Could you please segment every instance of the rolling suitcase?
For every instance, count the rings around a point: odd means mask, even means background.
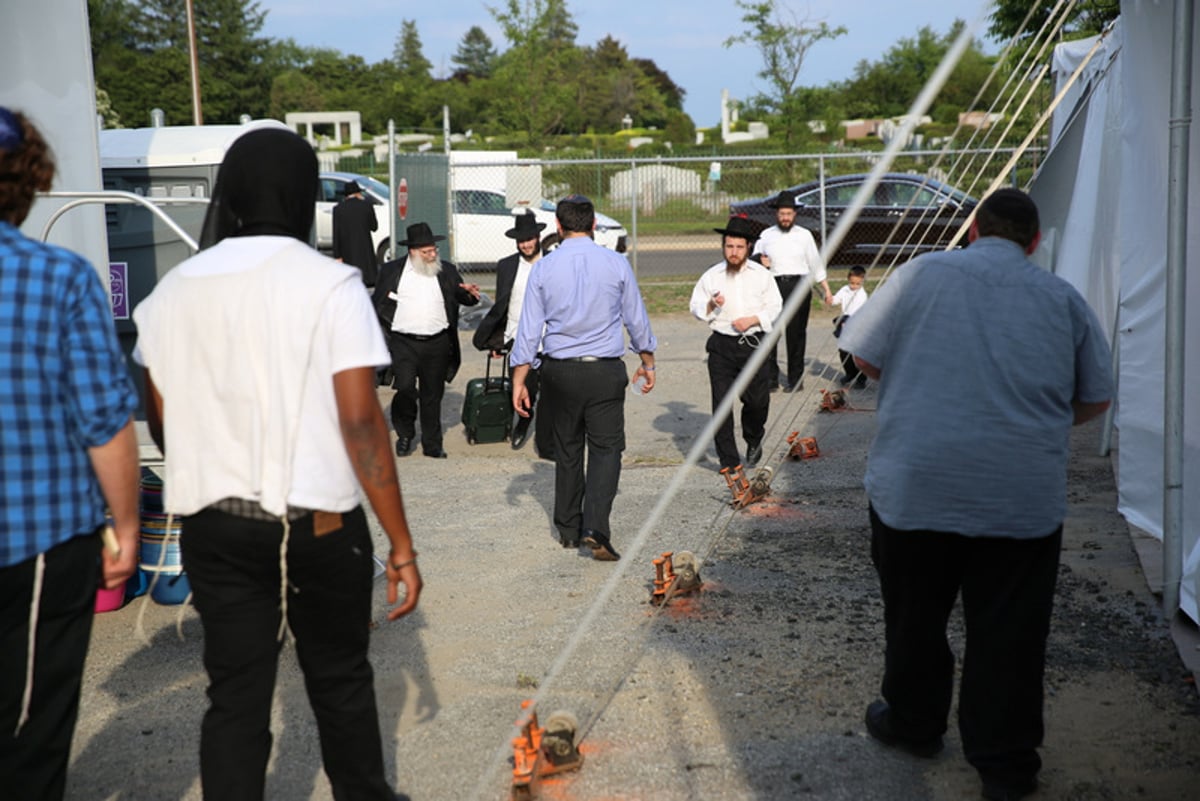
[[[467,385],[462,413],[462,420],[469,443],[495,443],[507,440],[510,436],[513,415],[511,382],[507,368],[507,354],[503,357],[501,373],[497,378],[489,375],[492,359],[489,353],[485,377],[470,379]]]

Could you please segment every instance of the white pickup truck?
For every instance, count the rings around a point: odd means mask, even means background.
[[[513,215],[524,211],[533,213],[539,221],[546,223],[542,241],[543,249],[548,251],[559,243],[555,227],[554,204],[544,200],[536,205],[509,207],[502,192],[483,189],[457,189],[453,191],[454,200],[453,233],[451,258],[457,265],[473,268],[491,268],[500,259],[515,251],[514,241],[505,236],[505,232],[513,227]],[[390,207],[390,194],[387,185],[370,177],[351,173],[324,172],[320,175],[322,191],[317,204],[316,223],[317,247],[328,251],[332,246],[332,209],[344,196],[345,183],[355,180],[375,206],[380,228],[373,235],[378,259],[383,262],[389,244],[387,214]],[[605,215],[596,213],[595,242],[620,253],[627,250],[627,231],[619,222]]]

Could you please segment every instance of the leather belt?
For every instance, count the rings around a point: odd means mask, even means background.
[[[420,334],[414,334],[403,332],[394,332],[402,336],[417,341],[427,341],[435,339],[444,335],[450,329],[444,329],[436,333],[428,335]]]
[[[569,357],[563,358],[557,357],[543,356],[543,360],[562,362],[589,363],[611,361],[618,361],[621,357],[607,357],[587,356]]]

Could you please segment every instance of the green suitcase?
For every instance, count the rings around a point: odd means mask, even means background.
[[[508,440],[511,431],[513,414],[511,380],[507,373],[507,354],[502,359],[501,375],[496,377],[490,376],[491,354],[487,358],[487,370],[484,378],[475,378],[468,381],[462,412],[462,420],[469,443],[496,443]]]

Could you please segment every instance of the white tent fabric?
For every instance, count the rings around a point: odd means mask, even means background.
[[[1042,260],[1078,287],[1104,321],[1114,326],[1119,362],[1117,426],[1119,430],[1118,477],[1119,510],[1132,524],[1161,539],[1163,528],[1164,309],[1167,235],[1167,185],[1173,2],[1136,1],[1122,3],[1122,18],[1083,74],[1077,102],[1063,103],[1053,129],[1052,152],[1031,190],[1043,213],[1048,248]],[[1200,387],[1200,280],[1200,225],[1187,233],[1188,272],[1194,277],[1186,289],[1187,324],[1185,349],[1184,496],[1182,611],[1200,622],[1197,605],[1200,588],[1200,463],[1200,407],[1193,388]],[[1190,133],[1189,220],[1200,203],[1200,125],[1193,121]],[[1095,40],[1058,46],[1054,64],[1061,83],[1068,77]],[[1200,59],[1194,59],[1191,106],[1200,108]]]

